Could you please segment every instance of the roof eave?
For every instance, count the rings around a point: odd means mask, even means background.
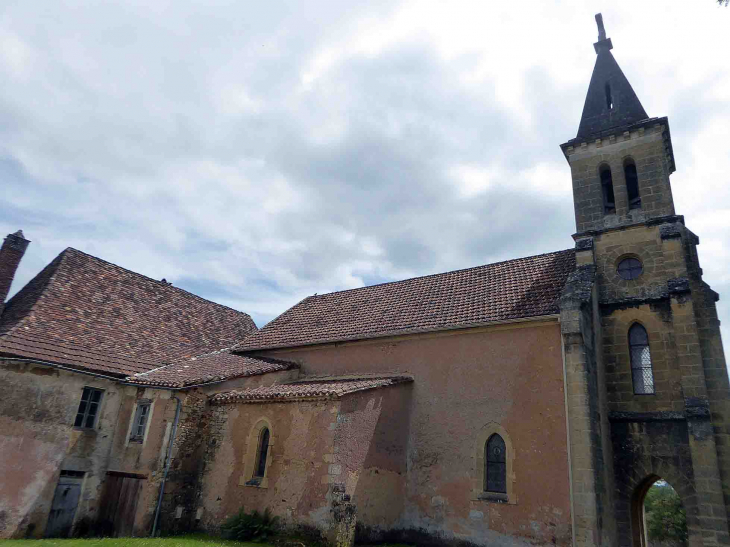
[[[548,314],[503,320],[473,323],[441,327],[437,327],[430,329],[405,329],[397,331],[390,331],[369,335],[362,335],[332,339],[323,339],[302,343],[275,345],[236,349],[232,350],[235,354],[248,354],[252,352],[299,348],[370,340],[412,335],[463,330],[527,322],[546,321],[559,321],[559,313]]]

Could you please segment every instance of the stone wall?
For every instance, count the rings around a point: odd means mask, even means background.
[[[636,126],[629,131],[603,136],[593,141],[563,147],[571,167],[577,233],[583,233],[675,214],[669,179],[673,166],[667,154],[668,127],[665,118],[644,126]],[[636,163],[642,207],[630,211],[624,173],[624,161],[630,158]],[[614,214],[605,215],[599,168],[603,163],[611,167],[616,209]]]
[[[715,308],[716,295],[702,280],[696,249],[699,239],[684,227],[681,217],[670,216],[592,234],[590,240],[578,235],[579,264],[595,264],[602,346],[614,461],[614,490],[618,530],[615,544],[628,547],[640,543],[643,530],[642,502],[644,494],[653,481],[663,477],[677,490],[687,511],[691,545],[718,545],[728,541],[727,508],[728,493],[727,432],[726,419],[730,394]],[[655,393],[636,394],[633,383],[628,333],[634,323],[642,324],[648,334]],[[622,280],[616,271],[620,261],[628,256],[638,258],[643,266],[643,273],[635,280]],[[584,537],[585,545],[597,544]]]

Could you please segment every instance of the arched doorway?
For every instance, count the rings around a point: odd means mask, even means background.
[[[659,476],[653,475],[646,479],[637,487],[632,502],[632,518],[633,542],[635,547],[686,547],[688,543],[688,535],[686,517],[686,512],[679,495],[670,484]]]

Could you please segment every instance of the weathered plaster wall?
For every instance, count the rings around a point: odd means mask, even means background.
[[[342,400],[334,442],[334,461],[337,466],[334,470],[340,475],[333,478],[346,489],[344,493],[350,496],[357,509],[357,520],[361,528],[376,536],[381,532],[389,530],[397,525],[404,512],[406,494],[407,460],[412,392],[412,384],[404,384],[396,387],[368,391],[351,395]]]
[[[75,517],[76,521],[85,516],[94,517],[103,481],[120,403],[120,391],[118,386],[110,381],[19,361],[4,361],[0,366],[0,476],[0,537],[41,537],[44,532],[60,470],[85,471],[81,497]],[[82,392],[85,385],[105,390],[96,428],[92,430],[80,430],[73,427]]]
[[[291,370],[235,379],[176,393],[182,402],[180,418],[172,452],[172,459],[161,510],[159,528],[164,533],[173,533],[217,526],[207,512],[198,512],[205,505],[201,500],[207,484],[211,464],[215,461],[219,450],[226,441],[228,417],[221,407],[211,407],[208,403],[208,397],[216,393],[244,388],[252,388],[295,380],[300,372],[296,369]],[[155,417],[164,420],[165,428],[159,471],[151,477],[149,484],[151,493],[138,510],[138,522],[150,528],[159,495],[160,485],[163,469],[164,451],[168,445],[176,405],[171,401],[166,408],[164,415]],[[151,458],[154,454],[153,448],[149,452]]]
[[[144,476],[138,500],[133,535],[140,536],[148,535],[152,528],[152,521],[158,497],[166,453],[177,404],[170,391],[130,386],[122,386],[118,424],[109,457],[108,470],[136,474]],[[132,422],[139,399],[149,400],[152,404],[146,432],[142,442],[130,441]],[[184,402],[187,398],[185,393],[178,392],[174,394]]]
[[[215,531],[226,518],[243,508],[247,511],[270,509],[275,515],[279,515],[283,525],[305,524],[325,530],[330,524],[330,502],[329,497],[333,459],[333,444],[339,409],[339,401],[316,401],[312,402],[253,404],[232,404],[210,407],[210,421],[216,424],[206,439],[205,468],[201,476],[202,489],[198,507],[203,507],[201,528]],[[244,484],[251,479],[250,464],[255,458],[258,437],[250,432],[261,420],[265,420],[270,429],[269,462],[266,473],[266,482],[259,486],[248,486]]]
[[[408,448],[405,508],[395,527],[468,540],[483,545],[515,544],[515,538],[546,544],[568,545],[570,538],[570,508],[560,327],[553,321],[331,345],[274,352],[268,354],[300,363],[303,374],[342,374],[372,372],[400,372],[414,375]],[[514,496],[511,504],[474,499],[473,486],[478,474],[475,442],[480,430],[490,423],[499,424],[510,435],[514,449]],[[385,510],[368,508],[372,515]]]

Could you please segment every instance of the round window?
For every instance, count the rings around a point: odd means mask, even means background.
[[[643,267],[640,261],[635,258],[626,258],[619,263],[617,271],[620,277],[625,280],[633,280],[638,278],[643,273]]]

